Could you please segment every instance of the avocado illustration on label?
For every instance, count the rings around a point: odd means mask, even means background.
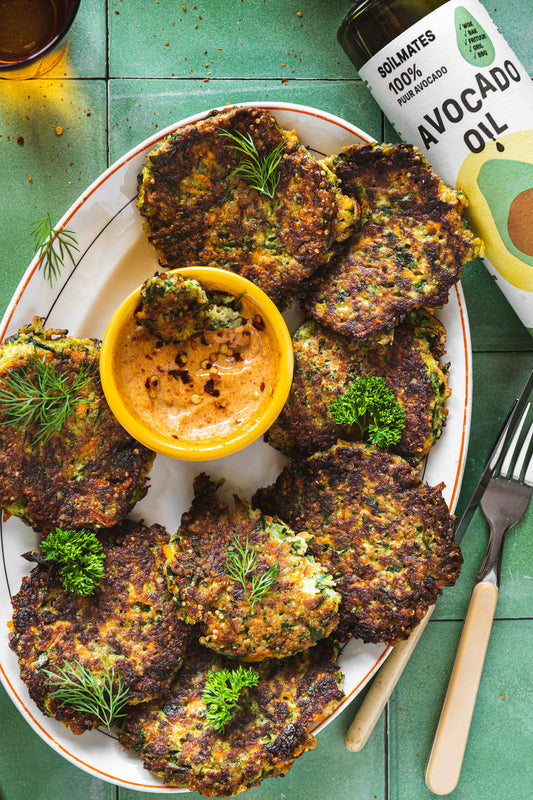
[[[489,142],[481,153],[470,154],[462,164],[456,184],[467,194],[473,229],[484,240],[487,257],[500,274],[511,284],[520,290],[533,291],[533,130],[528,130],[500,137],[497,142]]]
[[[481,67],[488,66],[494,61],[495,55],[495,50],[492,42],[489,36],[477,20],[472,15],[468,10],[461,6],[456,8],[454,17],[456,33],[457,43],[460,52],[464,59],[471,65]]]

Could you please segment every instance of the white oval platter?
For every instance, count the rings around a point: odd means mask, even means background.
[[[45,317],[47,327],[68,329],[71,335],[101,338],[111,315],[122,299],[158,269],[157,256],[146,240],[136,205],[137,178],[149,150],[164,137],[185,124],[206,117],[208,110],[166,128],[131,150],[106,171],[79,198],[55,227],[74,230],[80,250],[74,267],[50,287],[39,270],[37,257],[32,261],[18,287],[0,325],[0,342],[37,315]],[[76,737],[60,723],[41,714],[20,680],[17,659],[8,646],[7,623],[11,615],[11,596],[18,592],[22,578],[29,572],[29,565],[20,555],[38,546],[38,535],[14,517],[0,525],[0,550],[3,564],[0,573],[0,678],[13,701],[30,726],[63,757],[94,776],[117,785],[148,792],[184,792],[163,785],[158,778],[145,771],[137,755],[123,751],[114,734],[100,729]],[[136,506],[131,516],[151,524],[158,522],[173,533],[192,498],[192,478],[200,471],[226,479],[225,491],[249,498],[256,488],[272,483],[288,460],[260,440],[240,453],[217,461],[197,463],[177,462],[158,455],[151,474],[149,494]],[[461,288],[459,284],[452,288],[448,304],[437,313],[448,331],[447,358],[451,363],[449,413],[444,433],[432,451],[424,467],[424,478],[429,484],[445,483],[444,497],[453,511],[458,496],[466,455],[470,424],[471,398],[471,349],[467,314]],[[374,141],[366,133],[340,118],[311,107],[267,102],[249,102],[241,105],[267,107],[285,129],[296,129],[300,141],[320,156],[336,154],[345,145]],[[332,715],[315,728],[316,733],[347,706],[380,667],[391,648],[354,640],[344,649],[340,661],[345,677],[346,698]],[[287,321],[292,328],[297,323],[295,312],[288,312]]]

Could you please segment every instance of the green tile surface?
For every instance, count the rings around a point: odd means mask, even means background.
[[[313,105],[351,121],[378,139],[395,137],[336,41],[336,29],[349,5],[348,0],[127,0],[82,0],[66,60],[45,81],[0,82],[0,311],[4,310],[33,253],[30,223],[47,212],[57,221],[79,195],[105,168],[145,138],[188,115],[229,102],[275,100]],[[478,512],[463,542],[464,568],[456,586],[445,590],[418,647],[366,747],[358,754],[347,753],[342,740],[361,697],[319,735],[317,748],[300,759],[284,779],[266,781],[247,795],[252,800],[423,800],[432,796],[424,785],[424,771],[473,582],[487,539],[487,525]],[[499,601],[461,781],[450,798],[462,800],[530,800],[533,795],[531,663],[533,659],[533,512],[532,508],[506,540]],[[533,367],[533,342],[480,261],[468,266],[463,279],[473,347],[473,410],[471,435],[458,511],[462,509],[480,474],[504,414]],[[0,799],[9,800],[141,800],[144,794],[112,786],[81,771],[58,755],[33,732],[0,687]],[[483,1],[527,68],[532,73],[531,0]],[[163,796],[148,792],[147,800]]]
[[[175,0],[118,0],[111,4],[109,24],[110,30],[110,76],[211,78],[222,77],[248,78],[254,75],[271,78],[314,78],[353,77],[353,68],[337,45],[336,32],[347,7],[345,0],[301,2],[297,0],[227,0],[220,2],[205,0],[179,2]]]
[[[533,761],[531,757],[533,726],[530,712],[533,699],[533,688],[530,677],[530,666],[525,658],[513,658],[513,653],[524,654],[524,648],[533,635],[532,619],[519,622],[511,620],[495,622],[488,650],[459,785],[448,797],[452,800],[470,800],[482,798],[529,800],[533,783]],[[448,679],[462,626],[455,622],[438,622],[431,620],[392,697],[389,714],[390,778],[389,800],[428,799],[435,797],[425,786],[424,774]]]
[[[106,86],[104,80],[81,80],[47,79],[45,80],[0,82],[1,114],[0,141],[0,163],[2,175],[2,208],[1,301],[4,308],[33,256],[32,223],[49,213],[54,225],[81,193],[107,166],[107,135]]]
[[[18,798],[29,800],[106,800],[116,800],[116,787],[102,781],[80,770],[51,749],[29,726],[12,703],[2,686],[0,686],[0,718],[2,725],[0,736],[0,799],[7,800]]]
[[[67,65],[63,65],[67,75],[83,78],[105,78],[107,74],[107,33],[108,3],[104,0],[81,0],[79,10],[72,31],[69,45]]]

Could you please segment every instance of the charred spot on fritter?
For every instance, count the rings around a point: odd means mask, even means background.
[[[137,707],[128,714],[118,738],[125,748],[139,751],[145,767],[163,779],[166,784],[195,791],[205,796],[232,796],[260,784],[264,778],[284,775],[299,756],[316,745],[316,739],[308,729],[331,713],[343,697],[342,678],[332,644],[325,640],[303,655],[281,660],[271,659],[253,666],[259,676],[258,685],[243,689],[230,720],[222,732],[217,731],[207,719],[207,706],[203,698],[207,677],[211,671],[222,668],[234,670],[238,663],[198,646],[191,648],[165,700]]]
[[[313,277],[305,303],[307,312],[318,321],[338,332],[358,338],[387,333],[411,310],[422,306],[433,307],[442,306],[447,300],[450,287],[459,280],[464,265],[481,252],[482,244],[469,230],[463,218],[467,202],[463,194],[443,184],[432,170],[420,151],[410,144],[381,144],[348,147],[328,161],[342,183],[343,191],[357,200],[361,205],[362,225],[336,254],[328,266]]]
[[[446,333],[442,324],[430,313],[420,310],[408,314],[404,322],[396,328],[392,342],[384,345],[355,339],[336,333],[312,320],[305,321],[292,337],[295,363],[293,381],[287,403],[265,437],[269,444],[291,457],[304,457],[333,445],[339,439],[354,441],[360,439],[358,425],[342,426],[335,423],[329,410],[330,404],[361,376],[369,375],[383,377],[403,410],[406,424],[398,444],[389,448],[409,460],[419,460],[427,453],[441,433],[446,417],[445,401],[449,394],[447,383],[447,366],[439,364],[439,358],[443,355]]]
[[[315,454],[306,460],[292,462],[281,474],[273,486],[258,491],[252,502],[266,513],[282,515],[295,530],[304,528],[315,532],[310,551],[335,579],[337,589],[342,597],[340,635],[359,637],[367,642],[383,642],[394,644],[407,637],[445,586],[453,585],[459,574],[462,557],[453,535],[453,523],[442,494],[443,484],[431,487],[422,482],[415,470],[401,457],[360,444],[339,442],[327,451]]]
[[[162,527],[155,525],[149,528],[140,523],[125,521],[117,527],[98,534],[104,550],[105,574],[95,594],[85,597],[66,591],[61,584],[58,568],[49,562],[39,563],[23,581],[19,593],[12,598],[13,612],[9,645],[18,656],[21,678],[28,688],[30,695],[44,714],[58,719],[78,734],[97,726],[96,716],[75,709],[52,696],[55,684],[48,671],[58,674],[66,665],[78,663],[98,677],[107,665],[129,690],[129,702],[134,704],[150,700],[164,694],[181,663],[190,637],[189,629],[176,615],[173,600],[166,583],[162,547],[168,536]]]
[[[235,496],[233,508],[217,496],[216,485],[203,473],[195,479],[195,496],[191,509],[183,514],[179,530],[166,547],[168,585],[175,595],[178,613],[186,623],[199,624],[202,633],[201,642],[215,651],[247,661],[260,661],[269,657],[280,658],[306,650],[331,633],[338,623],[339,594],[333,588],[331,576],[307,553],[308,534],[295,535],[280,519],[268,517],[252,509],[246,501]]]
[[[109,527],[118,523],[147,492],[146,477],[155,455],[131,437],[114,418],[104,397],[99,374],[99,342],[95,339],[84,339],[68,336],[65,330],[45,330],[41,318],[37,318],[0,346],[0,507],[9,514],[17,516],[45,535],[56,526],[71,529],[86,527]],[[58,397],[77,381],[76,401],[71,411],[65,415],[64,424],[49,438],[43,437],[43,421],[36,414],[27,427],[18,424],[5,393],[28,397],[37,407],[39,398]],[[48,372],[49,379],[42,379],[42,371]]]
[[[328,262],[334,241],[345,238],[355,215],[355,201],[341,193],[338,180],[328,168],[321,166],[299,142],[294,131],[284,131],[266,109],[240,107],[212,113],[200,121],[187,125],[168,137],[147,155],[147,163],[139,179],[138,207],[144,218],[144,228],[164,267],[180,267],[200,264],[215,266],[237,272],[256,283],[280,306],[287,305],[314,270]],[[243,161],[234,141],[223,132],[251,137],[260,159],[282,145],[281,159],[276,171],[279,181],[273,197],[263,194],[247,182],[237,170]]]

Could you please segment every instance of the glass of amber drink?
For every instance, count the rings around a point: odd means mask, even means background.
[[[70,30],[79,8],[80,0],[0,0],[0,79],[16,79],[20,80],[40,77],[58,64],[65,54],[68,44]]]

